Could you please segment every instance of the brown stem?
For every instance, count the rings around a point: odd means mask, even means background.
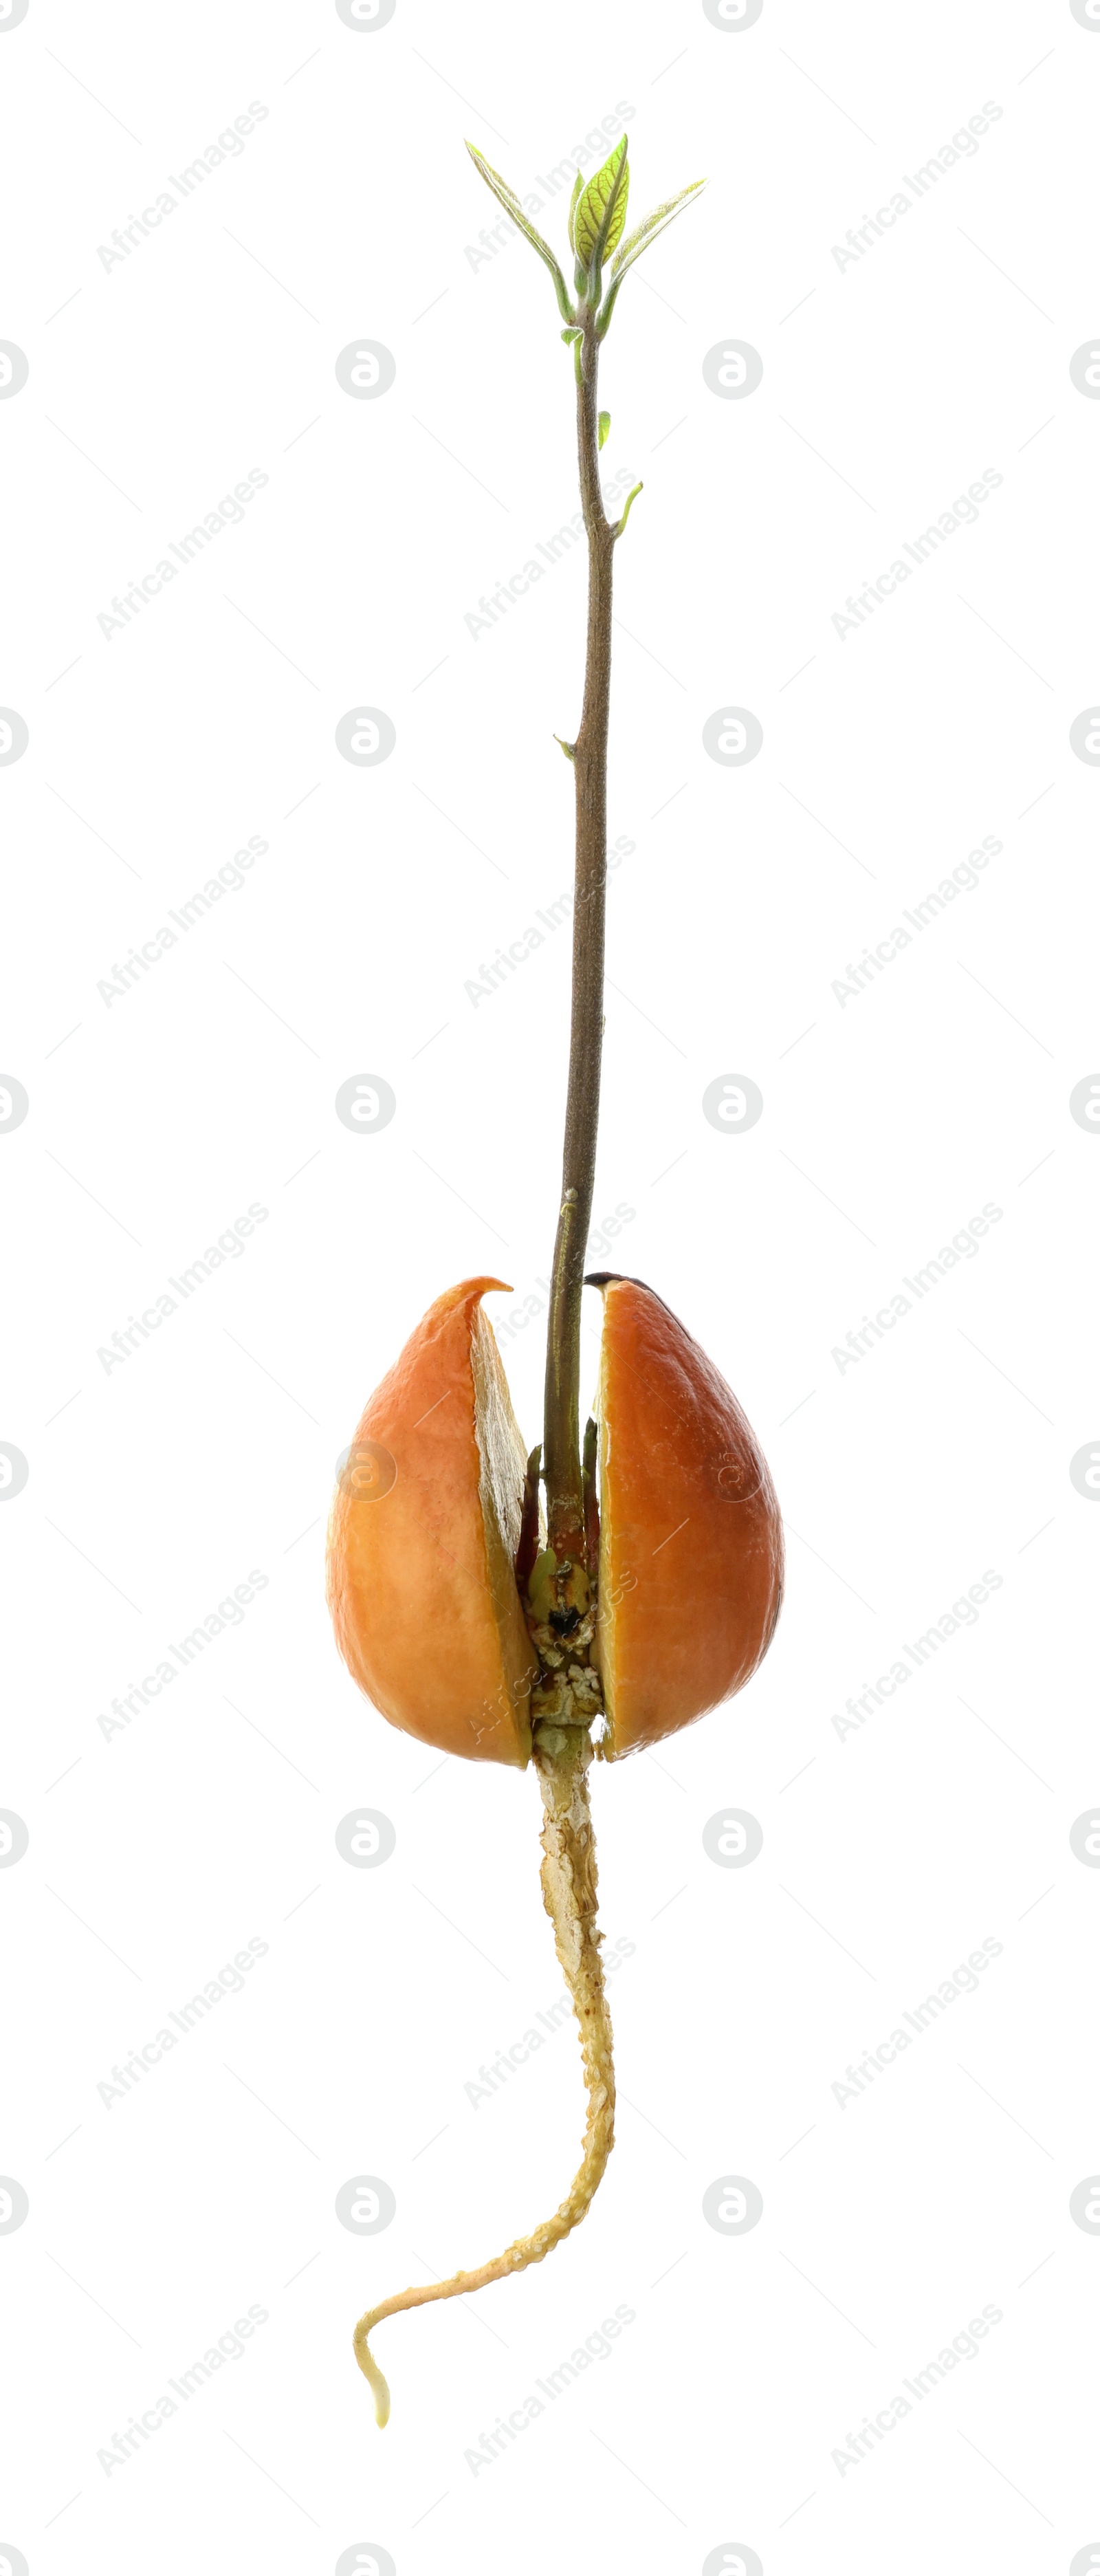
[[[589,553],[587,645],[582,717],[573,752],[576,800],[576,849],[571,1032],[560,1211],[552,1269],[545,1386],[544,1449],[549,1544],[558,1558],[582,1556],[584,1535],[579,1409],[580,1329],[584,1258],[592,1211],[602,1051],[606,860],[606,796],[611,654],[612,562],[616,531],[605,515],[600,489],[597,382],[598,349],[594,316],[585,311],[579,357],[577,408],[580,488]]]
[[[614,2083],[611,2034],[596,1927],[596,1864],[586,1776],[593,1752],[586,1728],[545,1729],[533,1748],[544,1804],[542,1884],[545,1908],[553,1923],[556,1950],[578,2017],[588,2105],[582,2160],[568,2194],[551,2219],[472,2272],[460,2272],[443,2282],[410,2288],[386,2300],[362,2316],[352,2337],[356,2358],[373,2391],[378,2425],[385,2426],[391,2409],[388,2386],[369,2349],[370,2332],[385,2318],[427,2303],[469,2293],[542,2260],[584,2218],[603,2174],[614,2139]]]
[[[539,1493],[541,1449],[537,1446],[528,1455],[521,1510],[521,1528],[515,1563],[515,1579],[521,1597],[526,1593],[539,1550]]]

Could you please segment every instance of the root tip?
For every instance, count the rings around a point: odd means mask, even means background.
[[[364,2326],[360,2323],[352,2340],[357,2362],[372,2389],[377,2427],[383,2430],[389,2421],[391,2400],[388,2383],[371,2356]]]

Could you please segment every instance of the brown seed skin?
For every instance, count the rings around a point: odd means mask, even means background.
[[[435,1301],[364,1408],[348,1466],[333,1495],[327,1549],[327,1595],[339,1651],[360,1688],[392,1724],[444,1752],[522,1767],[530,1760],[529,1685],[536,1667],[513,1575],[526,1461],[491,1327],[480,1309],[481,1296],[504,1283],[484,1277],[462,1282]],[[396,1471],[386,1491],[370,1492],[370,1465],[357,1477],[355,1451],[366,1443],[388,1452]]]
[[[590,1279],[605,1294],[600,1387],[600,1556],[597,1652],[611,1734],[600,1750],[610,1760],[660,1741],[738,1691],[757,1669],[774,1631],[782,1599],[784,1556],[781,1517],[766,1463],[737,1399],[681,1322],[646,1284],[606,1272]]]

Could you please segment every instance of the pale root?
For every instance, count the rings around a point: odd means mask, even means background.
[[[441,2283],[405,2289],[364,2314],[353,2332],[355,2356],[374,2393],[376,2421],[383,2428],[390,2414],[389,2388],[369,2349],[369,2335],[385,2318],[430,2302],[471,2293],[543,2259],[585,2216],[603,2175],[614,2140],[614,2084],[612,2038],[599,1949],[602,1936],[597,1928],[597,1875],[587,1776],[593,1750],[586,1727],[536,1729],[533,1751],[544,1804],[542,1885],[545,1908],[553,1923],[556,1949],[578,2020],[588,2104],[582,2159],[567,2196],[552,2217],[474,2271],[460,2272]]]

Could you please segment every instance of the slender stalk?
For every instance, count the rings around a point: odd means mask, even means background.
[[[553,1923],[556,1949],[579,2023],[588,2105],[581,2162],[567,2196],[552,2217],[473,2272],[461,2272],[440,2283],[410,2288],[386,2300],[360,2318],[352,2337],[356,2358],[374,2393],[377,2424],[385,2426],[390,2412],[389,2388],[369,2349],[369,2336],[377,2324],[390,2316],[435,2301],[468,2294],[544,2259],[586,2214],[604,2171],[614,2138],[614,2084],[611,2034],[596,1924],[596,1864],[586,1776],[593,1754],[587,1728],[545,1729],[533,1752],[544,1804],[542,1884],[545,1908]]]
[[[600,489],[597,381],[599,343],[593,313],[582,308],[577,377],[577,421],[580,488],[589,562],[586,664],[581,722],[572,754],[575,772],[576,842],[571,1031],[560,1210],[552,1269],[545,1382],[544,1453],[549,1545],[558,1559],[583,1556],[584,1536],[579,1407],[580,1329],[584,1259],[592,1211],[602,1052],[606,871],[606,804],[611,652],[612,562],[617,529],[606,518]]]

